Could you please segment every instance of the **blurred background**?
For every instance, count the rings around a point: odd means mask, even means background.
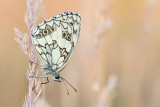
[[[41,107],[45,104],[45,107],[160,107],[160,46],[160,1],[158,0],[48,0],[44,1],[45,9],[45,19],[49,19],[54,16],[67,11],[74,11],[80,13],[82,18],[82,28],[78,44],[72,57],[65,69],[60,74],[67,79],[78,91],[76,94],[69,86],[70,94],[68,97],[65,88],[63,84],[55,82],[50,79],[50,83],[45,85],[45,90],[40,97],[37,103],[37,107]],[[26,56],[18,46],[14,39],[15,35],[13,28],[17,27],[24,32],[28,31],[24,22],[24,14],[26,10],[26,0],[0,0],[0,68],[0,103],[1,107],[21,107],[23,103],[25,96],[28,92],[28,81],[26,75],[26,71],[28,67],[28,60]]]

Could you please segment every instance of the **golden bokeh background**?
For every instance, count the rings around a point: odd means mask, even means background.
[[[57,14],[68,11],[75,11],[81,14],[82,20],[82,28],[78,44],[72,57],[65,69],[61,73],[71,84],[77,88],[78,93],[75,93],[69,86],[70,94],[71,95],[67,96],[65,88],[62,83],[56,83],[50,79],[50,83],[45,85],[45,92],[40,96],[37,107],[42,107],[41,103],[45,100],[45,106],[48,107],[160,107],[160,100],[159,102],[160,94],[160,0],[114,0],[110,5],[110,9],[103,12],[108,12],[111,18],[112,26],[109,32],[105,32],[102,37],[98,48],[94,45],[93,40],[95,37],[95,31],[98,26],[95,23],[101,21],[101,19],[95,19],[95,10],[101,8],[108,7],[111,0],[47,0],[44,2],[45,6],[45,19],[49,19]],[[26,0],[0,0],[0,74],[0,107],[21,107],[23,103],[25,96],[28,92],[28,81],[26,75],[26,71],[28,67],[28,61],[26,56],[15,41],[14,38],[16,36],[13,28],[17,27],[24,32],[28,32],[24,22],[24,16],[26,9]],[[114,75],[117,80],[114,84],[113,88],[105,88],[109,83],[108,81],[111,75]],[[93,86],[95,82],[97,86],[97,90],[93,92]],[[95,57],[94,50],[98,50],[98,54]],[[96,103],[100,102],[105,104],[100,106]]]

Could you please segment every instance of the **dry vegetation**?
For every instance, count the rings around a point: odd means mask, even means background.
[[[24,96],[23,107],[73,107],[159,107],[160,87],[159,83],[160,79],[159,66],[160,61],[159,48],[160,33],[158,28],[160,25],[159,21],[160,15],[157,15],[160,10],[158,7],[160,2],[157,0],[152,0],[134,1],[130,2],[126,0],[121,1],[111,0],[96,0],[93,2],[92,0],[83,1],[79,9],[82,14],[82,29],[79,42],[76,51],[71,59],[70,63],[65,69],[64,75],[69,78],[78,90],[77,94],[71,92],[70,96],[66,96],[65,88],[59,84],[52,82],[46,85],[46,88],[39,83],[41,83],[40,79],[34,78],[30,78],[30,76],[39,76],[43,75],[35,63],[29,63],[28,67],[26,71],[28,82],[28,93]],[[36,25],[44,19],[44,4],[43,0],[27,0],[27,9],[25,13],[25,22],[27,30],[24,34],[17,28],[15,28],[16,35],[15,39],[19,46],[23,51],[27,57],[27,61],[38,62],[38,59],[33,49],[30,36]],[[58,10],[56,14],[63,10],[68,11],[64,9],[60,10],[63,6],[69,5],[67,8],[71,11],[69,7],[73,6],[74,9],[78,6],[71,0],[69,3],[64,1],[55,1],[51,9],[47,11],[50,15],[54,9]],[[82,8],[85,4],[93,6]],[[62,7],[60,7],[62,2],[65,2]],[[92,15],[88,12],[94,13]],[[3,61],[7,60],[2,58]],[[133,10],[127,10],[128,8]],[[18,65],[23,67],[23,65]]]
[[[44,6],[43,5],[43,0],[27,0],[27,9],[25,15],[25,22],[28,29],[28,33],[26,33],[22,34],[16,27],[15,30],[17,37],[15,37],[15,39],[26,55],[27,55],[28,61],[36,62],[36,63],[38,62],[37,58],[38,59],[32,45],[31,38],[31,34],[33,31],[36,25],[36,21],[40,18],[43,18],[43,14],[37,14],[39,13],[43,13]],[[41,83],[39,78],[35,78],[31,76],[40,77],[41,72],[39,71],[41,70],[37,70],[37,65],[34,63],[29,63],[29,66],[26,73],[29,81],[28,93],[25,97],[23,105],[23,107],[34,107],[38,98],[42,92],[42,90]]]

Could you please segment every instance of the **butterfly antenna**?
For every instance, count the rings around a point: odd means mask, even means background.
[[[65,85],[65,82],[67,82],[77,92],[76,88],[73,87],[66,79],[64,79],[63,77],[60,77],[64,83]],[[64,82],[64,81],[66,81]],[[69,90],[67,89],[67,90]]]
[[[66,89],[68,96],[69,94],[69,92],[67,87],[63,79],[61,77],[62,82],[63,82]]]

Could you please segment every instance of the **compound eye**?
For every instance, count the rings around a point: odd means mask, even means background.
[[[61,77],[59,75],[55,77],[55,79],[59,79]]]

